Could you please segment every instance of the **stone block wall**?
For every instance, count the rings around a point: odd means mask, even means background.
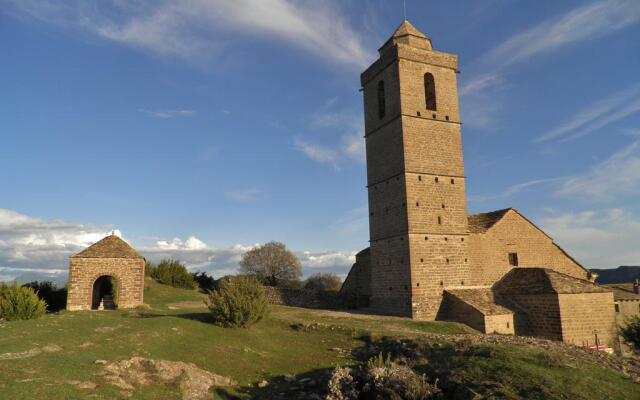
[[[514,314],[504,314],[502,315],[487,315],[484,322],[485,328],[485,333],[494,333],[508,335],[515,335]]]
[[[617,329],[615,314],[611,311],[614,309],[613,292],[601,293],[565,294],[559,294],[559,301],[560,315],[562,327],[562,341],[577,345],[590,344],[594,344],[596,331],[601,343],[618,350]]]
[[[346,307],[350,305],[348,298],[337,293],[302,289],[288,288],[282,288],[269,286],[265,286],[265,299],[268,304],[307,308],[335,308]]]
[[[145,260],[141,258],[136,259],[116,258],[84,258],[72,257],[70,261],[69,284],[67,303],[67,309],[71,311],[84,310],[91,310],[93,287],[96,280],[103,276],[109,276],[115,278],[117,285],[117,308],[133,308],[143,304],[144,286],[144,276]]]
[[[356,255],[356,262],[352,267],[341,288],[340,293],[343,296],[349,297],[354,307],[368,307],[370,303],[370,298],[372,293],[371,284],[371,264],[370,249],[366,249]]]
[[[515,334],[525,336],[533,336],[553,340],[561,341],[563,337],[559,302],[557,294],[524,294],[520,295],[509,295],[504,297],[508,304],[514,304],[517,308],[518,317],[516,319]]]

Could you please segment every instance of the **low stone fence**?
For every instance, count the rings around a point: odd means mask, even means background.
[[[350,301],[346,298],[338,293],[317,291],[315,290],[288,288],[284,288],[265,286],[265,298],[268,304],[281,305],[308,308],[325,308],[332,309],[350,307]]]

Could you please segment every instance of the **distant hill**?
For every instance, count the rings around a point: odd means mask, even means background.
[[[640,279],[640,266],[621,266],[614,269],[591,269],[592,272],[598,274],[598,278],[596,279],[596,283],[601,284],[607,284],[630,283],[635,281],[635,279]]]

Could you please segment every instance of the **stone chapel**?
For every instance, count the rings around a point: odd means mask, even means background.
[[[457,56],[434,50],[430,39],[405,20],[379,51],[379,58],[360,76],[363,89],[370,235],[370,247],[359,253],[342,289],[342,294],[352,297],[359,307],[366,307],[374,312],[423,320],[443,320],[463,322],[481,331],[535,336],[578,344],[593,343],[595,339],[613,347],[617,341],[613,294],[610,290],[594,284],[595,276],[558,246],[548,235],[513,208],[476,215],[467,215],[461,128],[457,89]]]
[[[145,259],[136,252],[131,246],[118,236],[112,234],[97,242],[86,249],[70,258],[69,281],[67,303],[67,310],[73,311],[124,308],[133,308],[143,305]]]

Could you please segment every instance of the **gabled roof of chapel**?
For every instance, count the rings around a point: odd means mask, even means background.
[[[492,287],[500,294],[521,294],[525,295],[534,294],[568,294],[591,293],[604,293],[612,291],[586,280],[580,279],[546,268],[533,268],[520,267],[514,268]]]
[[[142,258],[129,244],[119,237],[114,234],[112,234],[95,243],[86,249],[71,257],[76,258],[117,258],[138,259]]]

